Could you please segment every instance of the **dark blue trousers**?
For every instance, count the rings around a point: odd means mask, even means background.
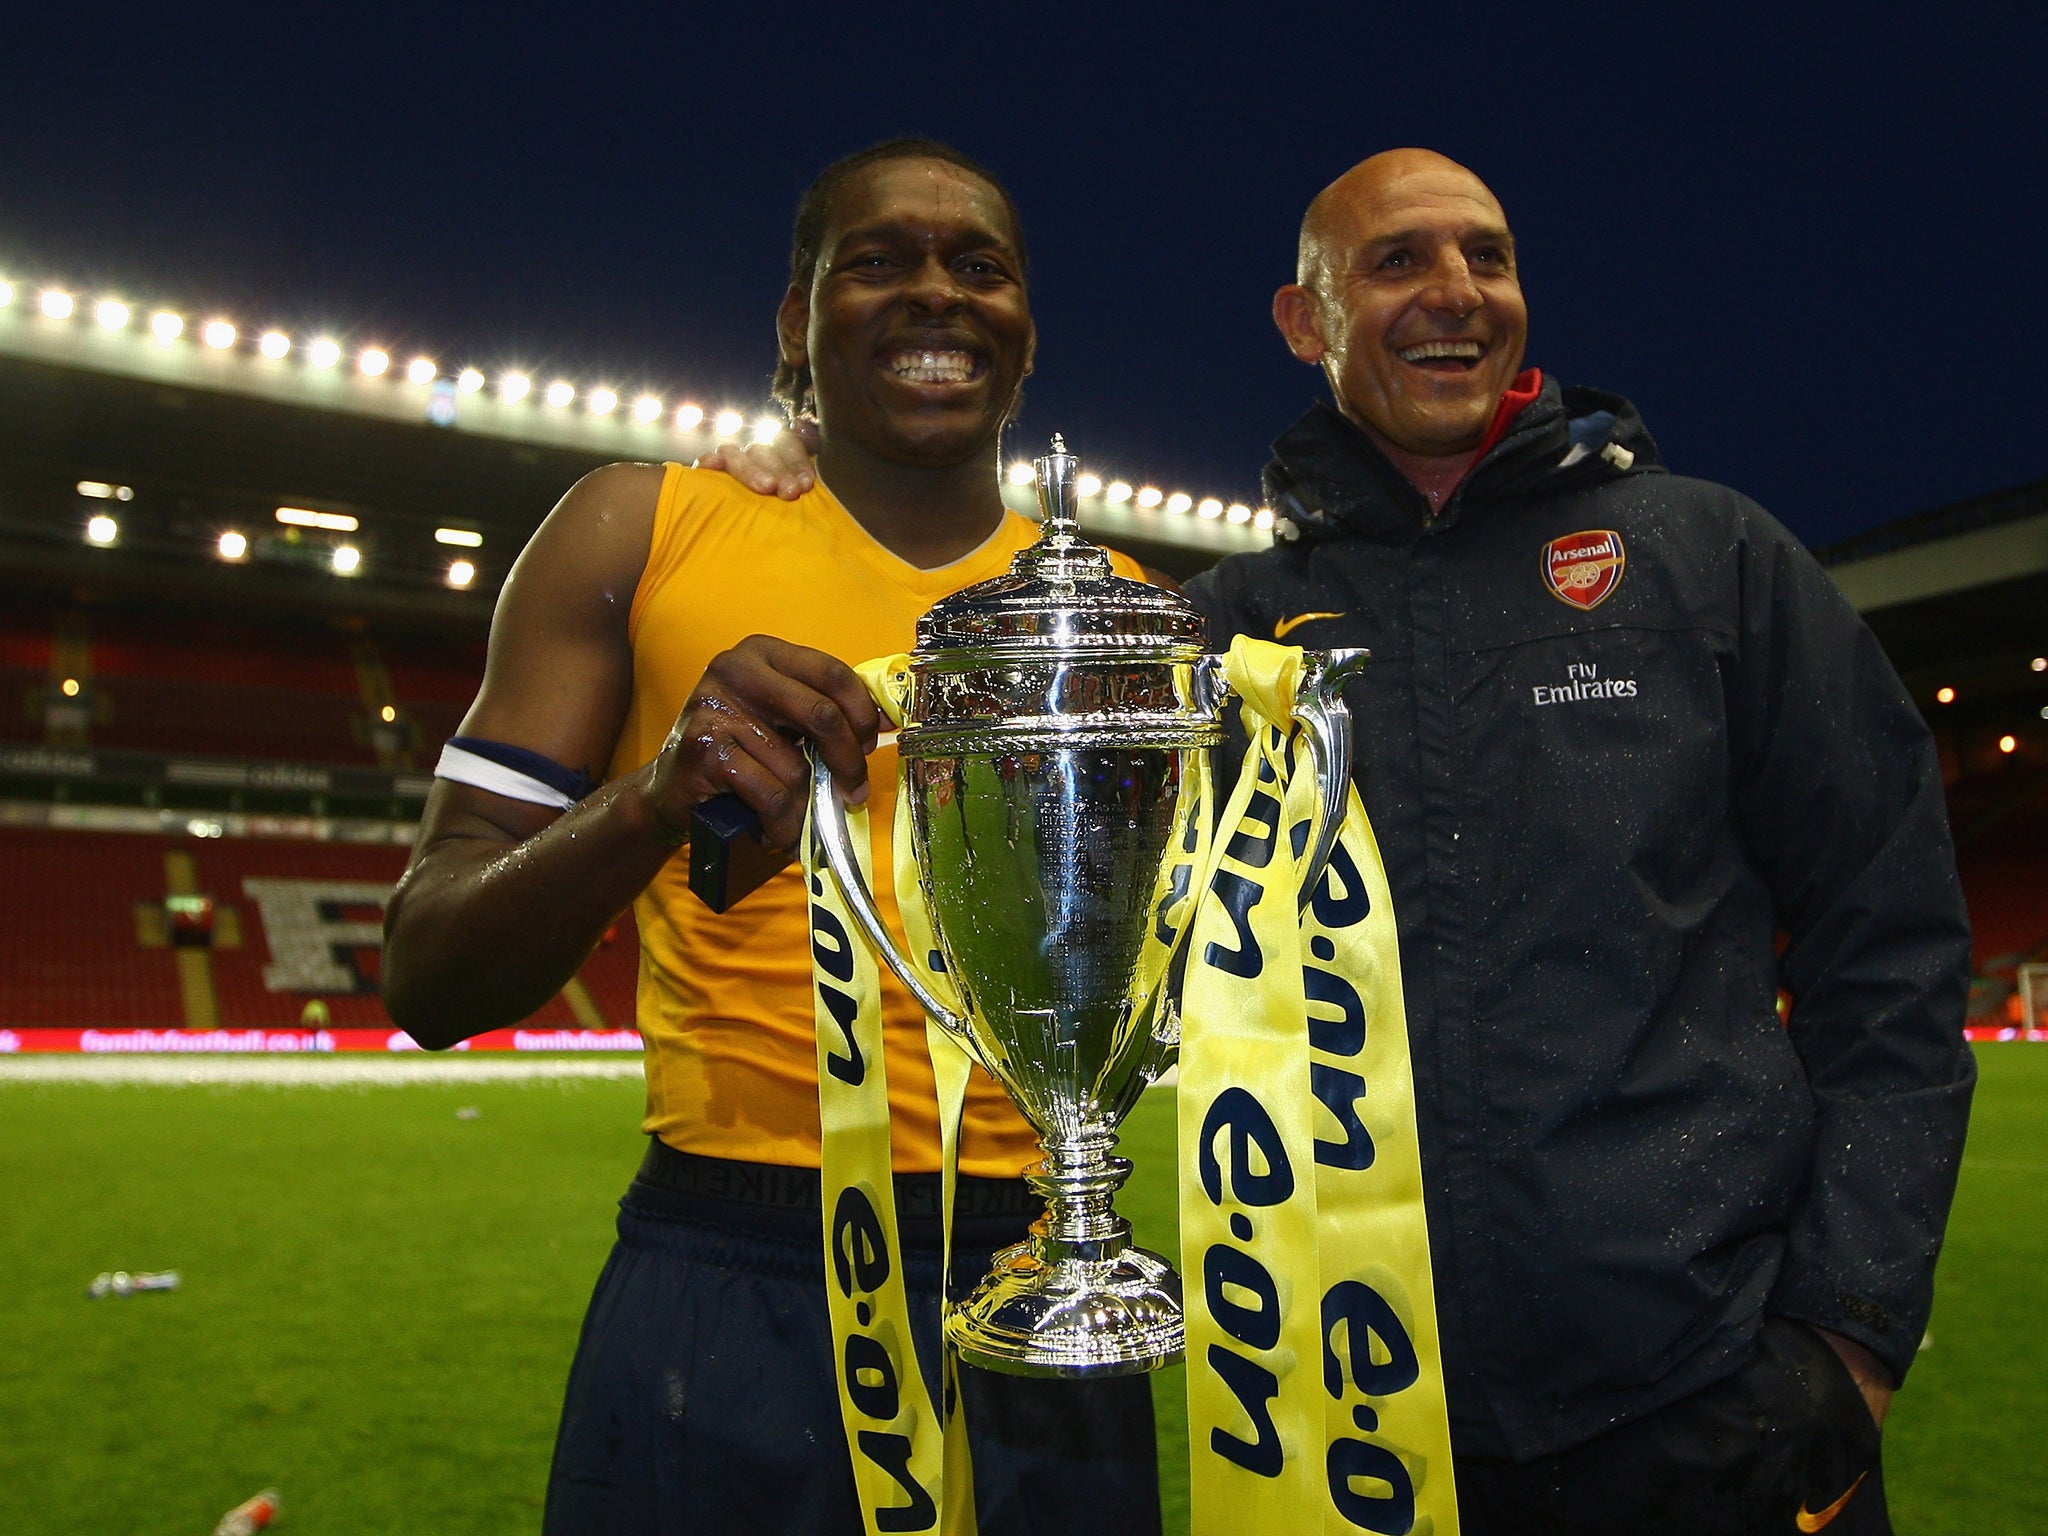
[[[1851,1375],[1826,1342],[1799,1322],[1767,1317],[1752,1361],[1732,1377],[1564,1452],[1519,1464],[1461,1457],[1456,1464],[1461,1530],[1470,1536],[1775,1536],[1825,1530],[1828,1536],[1891,1536],[1882,1478],[1879,1432]]]
[[[861,1533],[862,1528],[835,1384],[818,1217],[714,1203],[730,1220],[701,1219],[707,1202],[677,1202],[637,1181],[622,1204],[617,1242],[593,1295],[571,1373],[551,1474],[544,1525],[545,1536],[679,1536],[683,1533]],[[1153,1536],[1161,1529],[1149,1380],[1141,1375],[1087,1384],[1019,1378],[962,1367],[962,1393],[973,1451],[977,1516],[982,1536],[1022,1536],[1033,1531],[1108,1531]],[[904,1263],[920,1359],[937,1402],[939,1258],[934,1248],[912,1249],[906,1221]],[[1022,1236],[1028,1217],[963,1218],[955,1247],[956,1285],[979,1279],[993,1250]]]

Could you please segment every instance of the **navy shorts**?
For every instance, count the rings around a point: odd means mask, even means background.
[[[547,1536],[678,1536],[682,1533],[861,1533],[862,1527],[835,1386],[814,1172],[684,1158],[657,1143],[621,1205],[617,1243],[598,1281],[572,1367],[551,1472],[543,1530]],[[1153,1536],[1161,1529],[1150,1383],[1141,1375],[1084,1384],[1007,1376],[962,1366],[961,1386],[973,1452],[977,1522],[983,1536],[1018,1536],[1044,1530],[1106,1530]],[[939,1257],[931,1205],[936,1178],[898,1177],[904,1264],[919,1358],[937,1401]],[[1032,1218],[1018,1181],[962,1180],[953,1269],[955,1291],[980,1279],[994,1250],[1020,1238]],[[703,1195],[707,1170],[740,1199]]]

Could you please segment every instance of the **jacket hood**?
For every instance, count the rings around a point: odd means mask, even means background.
[[[1351,535],[1404,543],[1430,529],[1450,526],[1467,513],[1499,498],[1566,489],[1629,475],[1666,472],[1658,448],[1632,403],[1618,394],[1585,387],[1565,387],[1546,377],[1538,396],[1471,470],[1438,516],[1431,518],[1428,503],[1364,433],[1329,402],[1320,401],[1275,441],[1264,475],[1266,499],[1276,512],[1275,540],[1319,539]]]

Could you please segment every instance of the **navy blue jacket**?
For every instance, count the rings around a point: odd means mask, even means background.
[[[1573,1445],[1740,1369],[1766,1312],[1797,1318],[1861,1340],[1902,1377],[1923,1334],[1975,1069],[1962,1037],[1971,947],[1930,734],[1868,628],[1797,540],[1755,504],[1721,486],[1668,474],[1628,401],[1548,382],[1437,515],[1354,425],[1319,405],[1277,441],[1267,486],[1285,537],[1268,552],[1230,557],[1188,585],[1220,648],[1238,633],[1313,647],[1368,646],[1373,660],[1347,694],[1357,733],[1358,782],[1387,864],[1398,918],[1454,1437],[1461,1452],[1524,1459]],[[1780,985],[1794,999],[1788,1025],[1775,1010]]]

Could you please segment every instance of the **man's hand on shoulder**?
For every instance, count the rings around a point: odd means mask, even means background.
[[[694,468],[725,473],[756,493],[794,501],[811,490],[817,483],[813,460],[817,445],[817,425],[812,419],[800,417],[787,429],[765,443],[725,443],[696,459]]]

